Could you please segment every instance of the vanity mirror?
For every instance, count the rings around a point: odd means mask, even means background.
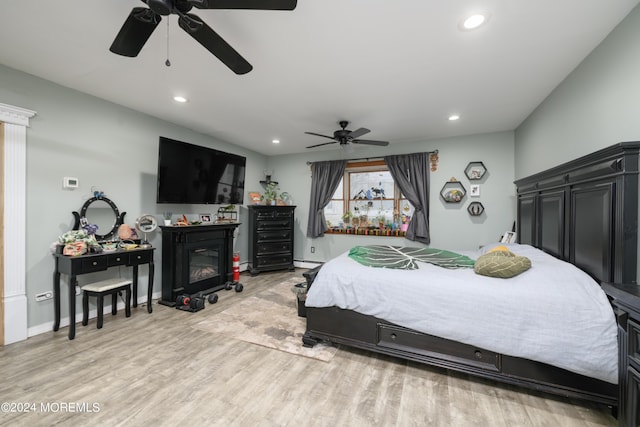
[[[123,222],[126,212],[120,213],[115,203],[103,195],[90,198],[86,201],[82,207],[79,213],[75,211],[73,213],[75,219],[74,230],[78,230],[88,224],[94,224],[98,226],[95,236],[96,240],[101,241],[112,239],[117,234],[118,228]]]

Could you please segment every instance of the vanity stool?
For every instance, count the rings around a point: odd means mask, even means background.
[[[103,308],[104,296],[111,294],[112,298],[112,315],[117,314],[117,296],[120,291],[125,291],[125,316],[130,318],[131,312],[131,287],[132,281],[129,279],[114,278],[88,284],[81,287],[83,295],[83,316],[82,325],[85,326],[88,324],[89,309],[88,296],[97,296],[97,308],[98,312],[97,321],[97,328],[100,329],[103,325]]]

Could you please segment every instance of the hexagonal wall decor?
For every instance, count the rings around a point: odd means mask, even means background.
[[[479,202],[474,202],[470,203],[467,209],[468,213],[472,216],[479,216],[483,214],[484,210],[484,206]]]
[[[480,180],[485,174],[488,171],[482,161],[477,161],[475,162],[470,162],[465,169],[465,174],[469,180]]]
[[[466,194],[466,190],[462,184],[454,178],[452,177],[449,181],[445,183],[440,192],[440,194],[444,201],[448,203],[458,203],[464,198]]]

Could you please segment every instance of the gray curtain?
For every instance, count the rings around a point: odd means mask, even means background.
[[[401,191],[415,209],[414,214],[408,226],[406,234],[407,239],[420,242],[426,244],[430,244],[429,221],[429,176],[430,170],[428,153],[413,153],[415,154],[396,155],[384,157],[385,162],[395,182],[399,187]]]
[[[323,209],[327,206],[336,190],[343,176],[346,166],[346,160],[315,162],[311,164],[312,178],[308,223],[307,236],[313,238],[323,236],[328,227],[324,215]]]

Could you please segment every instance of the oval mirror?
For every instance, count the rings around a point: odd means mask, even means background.
[[[118,208],[111,200],[103,196],[89,198],[82,207],[80,213],[73,212],[76,222],[73,229],[78,229],[88,224],[95,224],[98,228],[94,236],[98,241],[111,239],[117,233],[118,227],[122,224],[125,213],[120,214]]]

